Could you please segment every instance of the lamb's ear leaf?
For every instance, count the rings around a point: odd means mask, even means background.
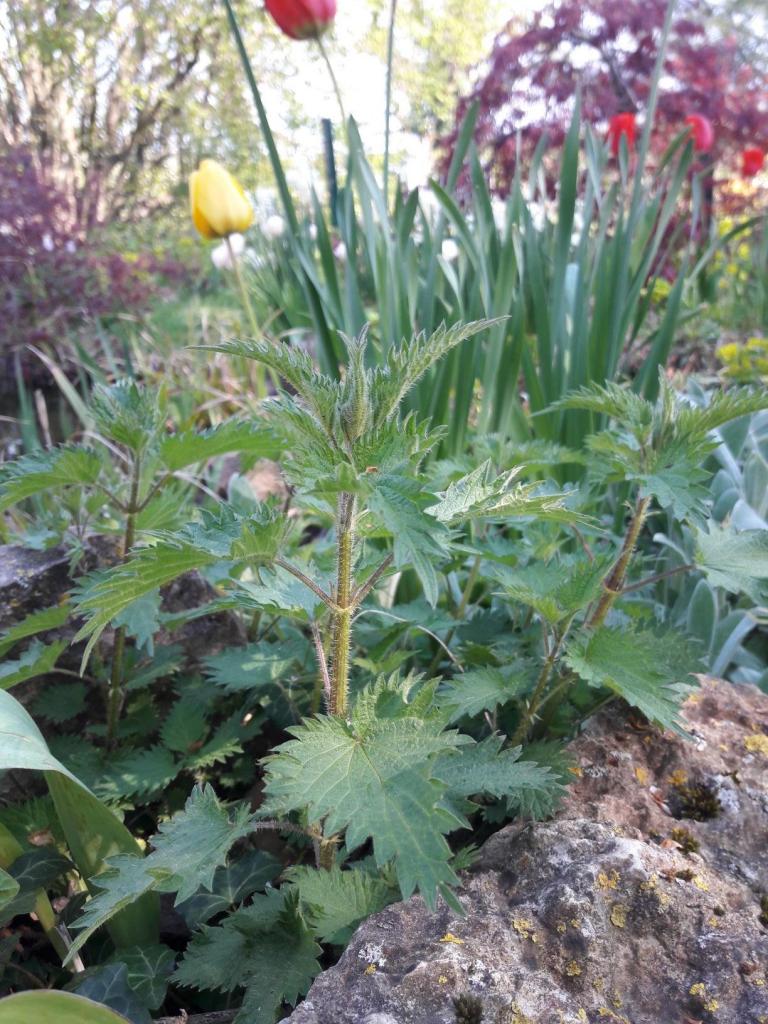
[[[84,997],[72,993],[50,990],[20,992],[0,1000],[0,1024],[22,1024],[29,1021],[34,1021],[38,1024],[129,1024],[126,1018],[105,1006]]]
[[[52,755],[41,733],[23,706],[7,692],[0,690],[0,770],[36,770],[44,773],[68,847],[81,874],[90,887],[92,878],[103,870],[107,858],[120,853],[143,858],[143,852],[138,843],[116,815],[106,806],[59,761]],[[123,911],[110,923],[110,935],[117,946],[146,944],[156,941],[158,921],[158,904],[155,895],[150,896]]]

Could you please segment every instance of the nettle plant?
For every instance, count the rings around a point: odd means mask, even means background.
[[[303,350],[259,340],[226,343],[219,350],[264,363],[286,387],[261,405],[257,424],[224,425],[206,438],[168,438],[159,427],[142,453],[138,493],[145,497],[171,472],[168,450],[222,453],[240,436],[245,451],[275,446],[292,489],[289,503],[233,499],[142,533],[122,562],[86,578],[75,597],[87,662],[105,631],[186,571],[197,570],[218,586],[217,607],[237,608],[255,627],[250,645],[206,658],[205,670],[226,693],[269,693],[262,712],[290,734],[263,761],[263,802],[224,804],[209,785],[197,785],[182,810],[162,821],[144,858],[127,831],[100,848],[98,861],[77,857],[76,800],[94,800],[71,775],[72,761],[56,761],[23,707],[0,693],[1,768],[44,768],[70,850],[90,890],[64,961],[92,963],[73,983],[83,994],[133,993],[141,1005],[130,1016],[143,1020],[161,1005],[168,985],[243,996],[238,1021],[272,1024],[284,1003],[295,1003],[318,971],[321,948],[343,946],[357,922],[395,899],[418,891],[432,908],[441,897],[459,914],[456,873],[473,855],[453,833],[520,814],[536,818],[552,811],[568,769],[558,745],[539,741],[569,733],[601,704],[619,696],[659,726],[681,729],[677,712],[697,664],[696,652],[647,598],[662,576],[687,572],[731,593],[759,593],[768,575],[767,531],[740,531],[707,521],[704,459],[718,443],[711,431],[768,404],[768,398],[744,392],[715,395],[706,407],[689,404],[662,378],[655,404],[618,385],[584,388],[561,403],[590,419],[594,429],[583,452],[548,443],[514,444],[492,437],[475,440],[479,466],[459,460],[424,463],[443,434],[400,407],[411,386],[448,350],[490,326],[484,321],[437,331],[391,350],[384,366],[366,366],[365,335],[346,341],[348,364],[341,381],[322,375]],[[692,538],[690,563],[647,576],[648,524],[661,510],[684,523]],[[157,940],[157,894],[172,893],[192,935],[180,962]],[[253,837],[266,830],[282,833],[291,850],[289,869],[252,846]],[[185,716],[194,717],[196,684],[188,683],[190,699],[160,741],[184,733]],[[547,479],[570,464],[584,471],[578,484],[565,491]],[[125,403],[145,419],[147,397],[125,389]],[[315,651],[316,674],[295,674],[308,649]],[[115,950],[91,937],[104,925]]]

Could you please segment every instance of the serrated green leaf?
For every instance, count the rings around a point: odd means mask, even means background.
[[[130,797],[151,795],[166,788],[180,772],[181,768],[170,751],[160,746],[124,754],[105,767],[94,786],[96,793],[104,799],[113,801]]]
[[[102,460],[94,451],[76,446],[61,446],[49,450],[36,452],[4,465],[0,471],[0,512],[27,498],[45,491],[73,485],[88,486],[96,482],[102,469]]]
[[[306,809],[310,823],[324,822],[326,835],[346,829],[345,844],[352,851],[371,837],[377,864],[382,866],[392,859],[403,896],[407,898],[417,887],[432,908],[438,894],[457,881],[449,864],[450,850],[443,836],[462,822],[440,805],[445,786],[431,777],[432,757],[461,743],[457,734],[442,732],[439,723],[424,722],[412,717],[367,723],[364,735],[340,720],[319,716],[289,730],[294,737],[267,759],[267,803],[262,809],[264,815]]]
[[[65,723],[78,715],[84,710],[87,693],[85,684],[80,681],[70,683],[59,683],[48,686],[35,698],[31,705],[31,710],[36,716],[57,724]]]
[[[535,517],[539,519],[573,523],[590,521],[586,517],[570,509],[565,505],[566,495],[561,493],[541,493],[541,483],[512,483],[520,468],[497,478],[493,478],[491,462],[487,461],[465,476],[450,484],[438,503],[424,510],[439,521],[448,524],[455,524],[469,519],[480,518],[502,519],[510,517]]]
[[[658,725],[685,734],[679,723],[679,710],[682,699],[695,686],[691,674],[699,667],[685,638],[672,632],[660,634],[646,628],[622,629],[603,626],[593,632],[585,631],[573,637],[566,648],[565,661],[577,674],[591,685],[604,687],[616,693]]]
[[[445,528],[431,520],[419,507],[415,499],[420,495],[420,487],[412,480],[391,475],[382,475],[376,482],[376,487],[369,498],[368,506],[370,511],[392,536],[393,542],[394,565],[399,568],[411,565],[420,579],[426,599],[432,606],[436,605],[438,594],[437,574],[433,562],[444,555],[447,535]]]
[[[440,704],[448,708],[450,712],[450,722],[455,722],[465,716],[471,717],[485,711],[493,711],[499,706],[526,693],[532,686],[531,673],[522,666],[513,666],[511,670],[489,667],[473,670],[457,675],[443,684],[438,693]]]
[[[160,458],[167,468],[174,471],[202,462],[219,455],[235,452],[246,454],[254,457],[276,459],[281,453],[281,446],[271,429],[264,425],[233,419],[203,432],[186,431],[165,438],[160,445]]]
[[[535,807],[540,818],[550,813],[557,800],[562,794],[563,788],[555,775],[547,768],[530,761],[520,761],[521,747],[501,749],[505,737],[494,735],[476,744],[461,747],[458,751],[439,757],[433,771],[448,787],[448,799],[459,800],[476,795],[486,794],[530,810]]]
[[[207,738],[209,730],[203,703],[198,695],[194,693],[185,694],[176,702],[163,723],[161,730],[161,740],[166,747],[181,754],[187,754]]]
[[[251,905],[230,915],[220,927],[204,927],[194,936],[174,977],[175,984],[194,988],[230,992],[241,987],[246,987],[245,1001],[235,1021],[239,1024],[273,1024],[283,1001],[294,1004],[306,991],[320,968],[317,959],[321,951],[291,899],[282,891],[273,891],[263,896],[256,896]]]
[[[745,593],[757,603],[764,601],[768,579],[768,530],[738,531],[709,522],[707,531],[695,530],[696,547],[694,559],[696,563],[704,572],[712,585],[721,587],[732,593]]]
[[[160,616],[161,598],[158,588],[141,595],[124,608],[113,618],[114,627],[124,627],[128,635],[136,640],[138,648],[145,648],[147,653],[151,656],[153,652],[153,639],[160,627]]]
[[[142,895],[155,890],[175,892],[177,904],[189,898],[201,885],[210,888],[217,867],[224,862],[231,847],[252,830],[251,816],[247,808],[239,807],[231,813],[221,805],[210,785],[194,788],[183,810],[161,825],[153,841],[154,849],[146,858],[120,857],[108,860],[108,870],[92,880],[101,891],[86,904],[77,926],[83,928],[72,946],[70,956],[80,948],[96,929],[110,920],[117,911],[132,904]]]
[[[306,866],[295,866],[286,871],[286,878],[298,890],[300,905],[310,921],[314,931],[322,942],[345,944],[354,929],[361,921],[398,899],[398,893],[380,878],[354,868],[343,870],[335,865],[328,870],[320,870]]]
[[[563,559],[559,558],[547,564],[534,564],[518,568],[496,565],[491,571],[492,576],[503,585],[505,596],[529,606],[550,623],[557,624],[589,606],[601,593],[603,580],[609,572],[612,560],[609,555],[590,560],[585,557]]]
[[[57,628],[65,624],[69,617],[71,610],[67,604],[60,604],[28,614],[24,619],[5,630],[0,635],[0,658],[4,656],[12,646],[20,640],[44,631]]]
[[[275,682],[287,675],[296,661],[302,662],[307,658],[308,646],[297,639],[276,643],[262,642],[229,649],[204,659],[205,672],[219,686],[228,692],[238,692],[254,690]]]
[[[3,661],[0,665],[0,689],[7,690],[21,682],[43,675],[51,671],[62,652],[67,646],[67,642],[63,640],[44,645],[40,640],[34,640],[26,651],[17,659]]]

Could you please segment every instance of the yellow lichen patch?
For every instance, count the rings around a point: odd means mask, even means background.
[[[617,888],[620,877],[617,871],[611,870],[610,875],[603,871],[600,871],[597,876],[597,882],[600,888],[607,889],[615,889]]]
[[[588,1024],[588,1018],[586,1010],[580,1007],[577,1013],[577,1017],[579,1021],[584,1022],[584,1024]]]
[[[563,922],[559,922],[556,926],[556,930],[558,934],[564,934],[567,929],[567,925]]]
[[[639,887],[642,892],[649,892],[654,891],[658,886],[658,877],[654,872],[647,881],[641,883]]]
[[[704,1002],[703,1006],[706,1011],[710,1012],[715,1012],[719,1007],[719,1001],[713,998],[708,1000]]]
[[[571,926],[576,929],[580,929],[581,928],[581,924],[580,920],[576,918],[571,918],[570,921]]]
[[[694,875],[691,880],[692,884],[694,884],[700,891],[707,892],[709,891],[709,886],[705,879],[698,875]]]
[[[524,939],[533,938],[532,931],[534,925],[532,920],[521,918],[513,918],[512,923],[512,928]]]
[[[612,1003],[615,1009],[620,1009],[623,1005],[623,1001],[621,997],[618,992],[614,991],[612,998]]]
[[[712,929],[720,927],[720,922],[719,918],[712,914],[708,920],[709,927],[714,928]]]
[[[364,973],[366,975],[372,975],[376,973],[377,969],[377,965],[375,963],[371,963],[366,966]]]
[[[689,994],[695,997],[702,998],[706,997],[706,987],[703,983],[699,982],[692,985],[689,990]]]
[[[768,735],[760,733],[756,733],[744,738],[744,745],[748,752],[753,753],[758,753],[764,756],[768,757]]]
[[[605,980],[601,978],[596,978],[592,983],[593,988],[599,993],[602,993],[605,989]]]
[[[617,1014],[612,1010],[607,1007],[599,1007],[598,1012],[599,1016],[617,1024],[632,1024],[627,1017]]]
[[[439,940],[442,943],[450,943],[460,945],[464,944],[464,940],[448,932]]]
[[[576,960],[570,960],[565,966],[565,974],[570,977],[578,976],[582,974],[582,969]]]
[[[641,766],[637,766],[634,770],[634,773],[637,780],[642,786],[647,785],[650,777],[647,769]]]
[[[578,766],[569,766],[568,771],[570,772],[578,778],[583,777],[583,770]]]
[[[611,923],[616,927],[621,928],[625,928],[626,924],[628,911],[625,905],[618,903],[612,906],[610,917]]]
[[[669,785],[678,786],[685,785],[688,780],[688,774],[682,769],[677,769],[672,772],[668,778]]]
[[[438,984],[443,985],[447,984],[448,980],[447,976],[443,975],[440,975],[437,980],[438,980]]]

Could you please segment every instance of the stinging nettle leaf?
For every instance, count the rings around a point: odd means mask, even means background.
[[[695,562],[704,572],[712,585],[721,587],[732,593],[744,593],[758,603],[764,600],[768,583],[768,530],[754,530],[738,531],[709,522],[708,531],[696,530],[695,535],[696,543]]]
[[[61,446],[49,450],[32,453],[4,465],[0,471],[0,512],[27,498],[48,490],[69,486],[89,486],[96,482],[102,470],[102,460],[96,452],[78,446]]]

